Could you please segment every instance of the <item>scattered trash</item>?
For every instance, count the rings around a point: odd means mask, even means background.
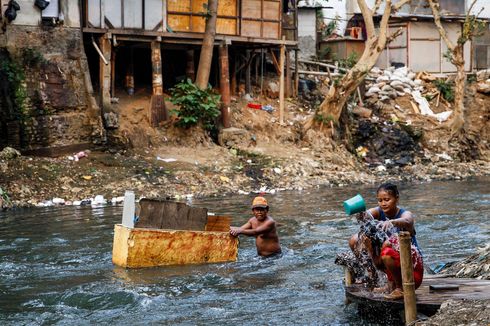
[[[261,110],[271,113],[275,110],[274,109],[271,105],[265,105],[261,107]]]
[[[220,179],[221,181],[229,183],[230,181],[230,179],[228,177],[224,176],[220,176]]]
[[[102,205],[107,203],[107,202],[102,195],[96,195],[94,199],[91,201],[91,205],[93,206],[98,205]]]
[[[162,158],[159,156],[157,156],[157,160],[166,162],[167,163],[176,162],[177,160],[178,159],[172,158]]]
[[[65,200],[61,198],[53,198],[52,200],[53,204],[59,205],[63,205],[65,204]]]
[[[243,97],[244,100],[248,101],[252,101],[253,99],[253,97],[251,95],[247,93],[247,95],[246,93]]]
[[[274,110],[275,109],[271,106],[273,105],[264,105],[256,103],[248,103],[247,106],[248,108],[265,111],[269,113],[272,113]]]
[[[91,178],[93,177],[89,175],[85,175],[81,177],[83,178],[83,179],[88,181],[89,180],[93,179]]]
[[[260,110],[262,107],[262,105],[261,104],[253,103],[248,103],[247,106],[249,108],[256,109]]]
[[[124,196],[120,196],[118,197],[114,197],[111,199],[111,203],[113,204],[117,204],[125,202],[124,201]]]
[[[17,150],[11,147],[5,147],[0,153],[0,159],[7,160],[16,158],[21,156],[21,153]]]
[[[276,167],[272,170],[277,174],[281,174],[282,172],[282,170],[280,168]]]
[[[436,118],[439,122],[443,122],[447,120],[451,114],[453,112],[451,111],[447,111],[435,114],[431,109],[429,104],[426,98],[422,96],[420,92],[418,91],[413,91],[411,94],[414,99],[419,105],[420,113],[423,115],[430,116]]]
[[[369,151],[366,147],[362,146],[360,146],[356,148],[356,153],[358,157],[365,157]]]
[[[382,165],[378,165],[376,168],[376,169],[378,172],[382,172],[387,170],[386,166]]]
[[[81,158],[88,157],[88,155],[89,151],[80,151],[72,156],[68,156],[68,159],[72,161],[79,161]]]
[[[441,153],[443,154],[437,154],[435,155],[441,159],[448,161],[452,161],[453,160],[452,157],[451,157],[447,154],[445,153]]]

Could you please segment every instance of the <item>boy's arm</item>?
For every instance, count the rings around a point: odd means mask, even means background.
[[[230,227],[230,234],[234,236],[239,236],[237,235],[242,234],[243,230],[250,229],[251,229],[252,225],[251,222],[251,218],[249,221],[240,227]]]
[[[239,228],[233,228],[229,231],[232,235],[237,236],[241,234],[249,236],[258,236],[258,235],[266,233],[270,231],[274,228],[275,224],[276,223],[272,220],[268,221],[262,225],[254,229],[250,227],[246,228],[243,227]],[[248,222],[246,225],[249,224]]]

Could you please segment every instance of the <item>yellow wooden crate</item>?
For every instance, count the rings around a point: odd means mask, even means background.
[[[114,230],[113,253],[113,263],[122,267],[133,268],[161,266],[168,265],[191,264],[210,263],[236,261],[238,252],[238,238],[230,236],[229,232],[219,232],[184,230],[173,230],[142,228],[129,228],[120,224],[116,224]]]

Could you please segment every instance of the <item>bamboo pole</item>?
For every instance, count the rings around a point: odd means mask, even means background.
[[[279,89],[280,87],[279,98],[279,121],[282,126],[284,123],[284,93],[285,83],[284,78],[285,52],[285,46],[283,43],[280,48],[280,60],[279,64],[280,72],[280,82]],[[284,35],[283,37],[283,42],[284,40]]]
[[[417,310],[416,303],[415,286],[413,274],[413,267],[411,251],[411,236],[409,232],[402,231],[399,236],[400,242],[400,257],[401,271],[403,287],[404,298],[405,316],[405,322],[407,326],[417,319]]]
[[[348,267],[344,267],[344,272],[345,284],[346,288],[347,286],[351,286],[353,283],[353,277],[351,272]]]

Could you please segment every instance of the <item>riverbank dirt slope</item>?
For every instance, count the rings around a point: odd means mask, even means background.
[[[435,179],[458,179],[489,174],[490,114],[490,96],[476,92],[476,86],[467,88],[467,133],[470,139],[469,144],[451,143],[447,126],[414,111],[411,98],[407,95],[390,102],[366,101],[364,105],[371,114],[358,113],[359,109],[350,107],[347,119],[348,128],[331,128],[330,124],[305,130],[302,125],[322,97],[311,93],[298,99],[286,101],[284,124],[280,125],[277,99],[264,98],[232,99],[232,129],[224,131],[215,141],[200,128],[182,129],[173,126],[174,118],[157,128],[151,128],[148,121],[149,94],[141,92],[130,98],[122,93],[116,108],[119,113],[119,129],[107,133],[111,145],[83,152],[79,160],[74,160],[74,153],[57,157],[37,157],[2,155],[0,161],[0,186],[5,194],[2,206],[22,206],[50,204],[50,200],[57,198],[70,202],[102,195],[107,199],[124,195],[124,190],[133,189],[138,197],[170,197],[224,195],[234,193],[265,192],[321,186],[339,186],[356,183],[374,183],[386,180],[399,181],[429,181]],[[249,103],[272,106],[273,112],[250,108]],[[173,110],[172,105],[167,101],[168,110]],[[433,111],[447,110],[446,106]],[[321,94],[321,86],[316,93]]]

